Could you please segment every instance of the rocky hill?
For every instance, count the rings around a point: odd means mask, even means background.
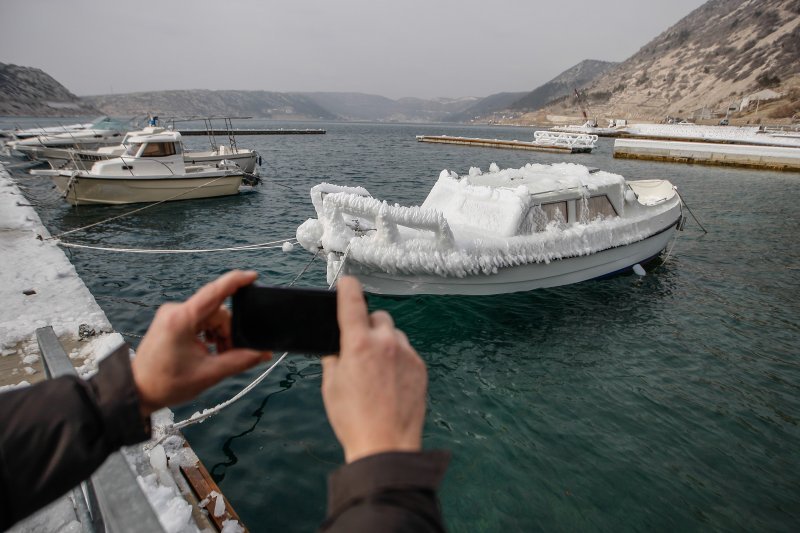
[[[594,60],[585,60],[563,72],[553,79],[529,93],[512,104],[509,109],[520,111],[538,110],[554,99],[572,94],[575,88],[583,87],[595,80],[614,67],[619,63]]]
[[[725,115],[729,107],[740,109],[743,97],[770,87],[783,96],[771,105],[770,118],[790,117],[800,111],[800,0],[710,0],[644,46],[634,55],[587,86],[584,92],[589,114],[596,117],[661,120],[668,116],[681,117]],[[570,97],[547,107],[535,116],[525,117],[530,121],[541,120],[542,115],[580,114],[574,99]]]
[[[98,114],[97,110],[73,94],[57,81],[40,69],[0,63],[0,115],[19,116],[71,116],[89,114]]]

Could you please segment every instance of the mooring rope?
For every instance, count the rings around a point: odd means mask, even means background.
[[[285,243],[293,245],[298,242],[294,239],[286,239],[275,241],[234,247],[201,249],[153,249],[104,247],[85,245],[74,243],[59,241],[58,245],[68,248],[88,249],[111,252],[126,253],[153,254],[178,254],[201,253],[226,252],[251,251],[282,248]]]
[[[681,201],[686,207],[689,212],[695,221],[700,227],[703,231],[703,232],[707,234],[708,232],[696,217],[691,209],[677,190],[677,188],[675,188],[675,190],[679,197]]]

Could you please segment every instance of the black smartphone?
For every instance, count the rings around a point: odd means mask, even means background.
[[[232,340],[234,346],[264,350],[298,352],[318,355],[335,354],[339,352],[339,329],[337,319],[336,291],[317,289],[275,287],[252,284],[238,290],[232,297]]]

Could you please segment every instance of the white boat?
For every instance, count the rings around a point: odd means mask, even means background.
[[[162,127],[156,126],[148,126],[141,130],[129,132],[124,136],[119,145],[100,147],[94,150],[84,150],[49,148],[32,148],[28,153],[29,158],[47,161],[54,169],[70,169],[89,170],[95,162],[121,156],[127,152],[130,140],[145,135],[150,135],[170,131]],[[259,154],[254,150],[246,149],[235,146],[230,147],[221,144],[210,150],[198,151],[183,150],[184,161],[186,165],[207,164],[216,165],[224,160],[235,164],[245,172],[251,174],[255,172],[259,159]]]
[[[106,117],[102,117],[94,122],[89,128],[44,135],[8,142],[8,147],[15,151],[28,155],[46,156],[48,148],[63,149],[67,148],[80,149],[94,149],[99,147],[119,144],[125,133],[129,128],[128,121],[122,121]]]
[[[176,132],[160,132],[130,138],[127,144],[128,150],[124,155],[94,163],[90,170],[51,169],[29,171],[34,175],[51,177],[64,198],[74,205],[97,204],[119,204],[181,200],[223,196],[237,194],[243,179],[243,171],[235,165],[223,162],[216,166],[208,165],[186,165],[184,161],[180,134]]]
[[[307,251],[326,254],[328,282],[332,282],[338,273],[356,275],[369,292],[385,294],[448,294],[481,295],[516,292],[575,283],[629,270],[660,255],[682,222],[682,204],[675,188],[666,180],[626,181],[622,176],[577,165],[564,163],[552,165],[527,165],[519,169],[500,170],[494,163],[487,174],[475,168],[462,178],[445,169],[421,206],[409,207],[388,204],[370,196],[366,189],[323,184],[311,188],[311,198],[318,218],[305,221],[297,230],[297,239]]]
[[[49,127],[40,127],[24,129],[4,130],[0,132],[0,139],[13,140],[25,139],[42,135],[47,135],[84,130],[92,126],[94,122],[89,123],[83,123],[64,125]],[[105,119],[107,117],[101,117],[97,120]]]

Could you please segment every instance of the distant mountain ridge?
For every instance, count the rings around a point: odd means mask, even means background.
[[[332,120],[338,117],[305,95],[297,93],[286,93],[266,91],[216,90],[169,90],[108,95],[87,96],[83,99],[107,114],[117,116],[141,115],[151,113],[162,117],[202,115],[207,116],[252,116],[261,118],[288,119]]]
[[[70,116],[88,114],[98,114],[98,110],[83,101],[50,76],[38,68],[19,66],[12,64],[0,63],[0,115],[19,116],[23,115],[40,116]]]

